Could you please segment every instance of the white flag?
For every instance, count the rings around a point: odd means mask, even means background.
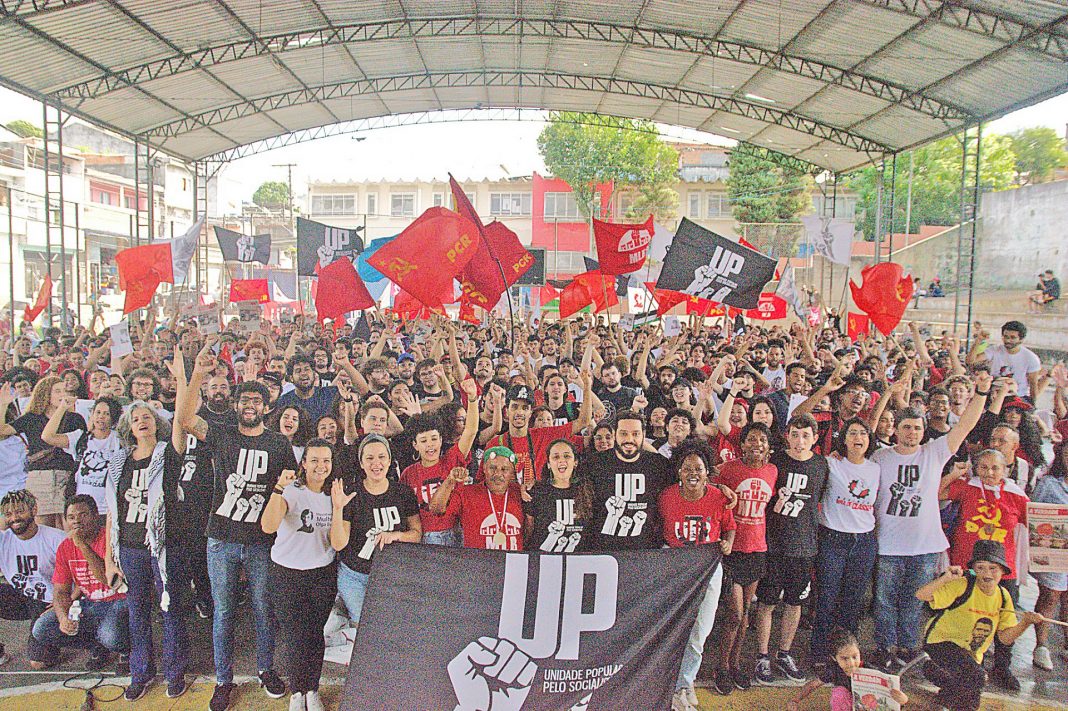
[[[173,284],[180,284],[187,281],[189,266],[196,250],[197,245],[206,217],[202,216],[183,234],[172,239],[171,243],[172,265],[174,280]]]
[[[789,304],[793,306],[795,313],[801,318],[805,318],[804,314],[806,305],[796,287],[793,267],[787,264],[783,269],[776,293]]]
[[[849,266],[850,262],[852,241],[855,233],[855,227],[853,223],[842,219],[809,215],[800,219],[806,230],[806,239],[816,253],[837,264]]]

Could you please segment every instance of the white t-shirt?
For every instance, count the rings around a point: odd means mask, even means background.
[[[285,487],[283,495],[289,508],[280,525],[271,552],[271,560],[287,569],[308,570],[327,566],[334,560],[335,554],[329,542],[329,531],[332,519],[332,501],[327,493],[316,493],[304,486],[293,484]]]
[[[872,531],[875,527],[875,518],[874,507],[879,488],[880,474],[880,466],[867,459],[861,465],[829,457],[827,459],[830,471],[828,482],[823,495],[818,515],[820,525],[836,531],[848,533],[864,533]]]
[[[786,377],[785,366],[780,365],[780,367],[776,369],[765,367],[762,374],[764,378],[771,383],[769,392],[773,392],[785,388]]]
[[[21,540],[10,530],[0,531],[0,570],[16,591],[35,601],[49,603],[53,601],[53,585],[52,580],[58,547],[66,536],[61,530],[45,526],[39,526],[37,534],[30,540]]]
[[[103,515],[109,512],[105,495],[106,476],[108,465],[113,455],[120,449],[121,445],[117,432],[112,430],[106,438],[99,439],[82,430],[74,430],[67,433],[68,445],[64,450],[78,463],[77,446],[81,438],[87,437],[84,453],[75,476],[76,480],[76,494],[89,494],[97,502],[98,512]]]
[[[943,552],[950,546],[941,526],[938,491],[944,466],[951,457],[947,437],[941,437],[923,445],[912,455],[900,455],[892,448],[879,449],[871,458],[880,466],[880,482],[876,508],[879,554],[907,556]]]
[[[1041,370],[1041,362],[1038,356],[1027,348],[1021,346],[1016,354],[1010,354],[1003,344],[996,344],[986,348],[984,352],[990,367],[991,373],[994,378],[1009,376],[1013,377],[1017,384],[1017,391],[1020,396],[1030,396],[1030,387],[1026,375]]]

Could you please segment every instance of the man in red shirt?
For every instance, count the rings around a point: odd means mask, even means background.
[[[105,528],[101,525],[95,500],[89,495],[81,494],[71,498],[67,505],[65,514],[69,537],[61,543],[57,551],[53,579],[54,589],[54,606],[34,622],[33,637],[44,645],[71,646],[90,649],[90,656],[86,663],[87,670],[100,670],[107,664],[110,652],[125,652],[129,646],[127,606],[124,593],[115,591],[108,583],[105,562],[107,538]],[[75,583],[81,592],[78,601],[82,611],[78,620],[71,620],[70,609],[74,601],[72,597]]]
[[[413,489],[419,504],[424,543],[450,546],[454,547],[460,545],[455,533],[456,516],[444,512],[432,513],[430,506],[437,489],[450,478],[450,472],[456,468],[462,468],[467,462],[479,425],[477,387],[473,379],[463,380],[459,388],[467,397],[467,409],[465,427],[456,444],[443,454],[440,418],[428,413],[417,415],[409,421],[406,429],[421,460],[409,466],[402,472],[400,481]]]
[[[524,549],[522,493],[516,478],[517,456],[506,447],[497,446],[486,449],[482,462],[483,481],[466,485],[467,471],[457,467],[436,491],[430,506],[430,511],[460,518],[464,547],[470,548],[517,551]]]
[[[580,376],[583,383],[583,399],[578,418],[573,422],[559,426],[529,428],[535,391],[526,385],[514,385],[508,389],[506,415],[508,431],[494,437],[488,442],[489,448],[501,446],[513,452],[517,460],[517,478],[527,490],[540,479],[547,459],[548,446],[554,440],[578,435],[590,424],[593,404],[592,389],[592,377],[588,371],[583,371]]]

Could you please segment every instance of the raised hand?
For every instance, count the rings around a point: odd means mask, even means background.
[[[467,378],[460,383],[460,389],[467,397],[469,401],[477,396],[477,385],[473,378]]]
[[[352,499],[357,495],[358,491],[354,491],[350,494],[345,494],[344,483],[339,479],[334,479],[330,493],[333,509],[337,511],[343,510]]]
[[[450,478],[457,484],[462,484],[466,483],[468,476],[467,470],[463,467],[453,467],[450,472]]]
[[[296,481],[296,472],[291,469],[282,470],[275,487],[283,489]]]
[[[457,698],[456,711],[519,711],[529,693],[538,668],[530,657],[508,640],[484,636],[467,645],[448,665],[447,669]]]

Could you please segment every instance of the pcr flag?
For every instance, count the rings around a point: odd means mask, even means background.
[[[653,218],[651,214],[643,224],[619,224],[603,222],[594,218],[593,223],[598,259],[602,273],[610,275],[627,274],[638,270],[644,265],[654,230]]]
[[[730,240],[683,218],[663,265],[656,287],[682,292],[738,308],[749,309],[757,306],[762,289],[774,275],[776,260]]]
[[[183,234],[173,238],[171,242],[172,268],[173,279],[177,283],[183,283],[187,281],[188,277],[189,266],[193,258],[206,217],[202,216]]]
[[[235,279],[230,282],[229,299],[230,303],[234,303],[246,301],[254,301],[258,303],[264,303],[270,301],[270,295],[267,278],[260,279]]]
[[[51,298],[53,283],[50,275],[46,274],[39,290],[37,298],[33,306],[26,306],[24,310],[24,321],[32,323],[47,306]]]
[[[861,334],[867,335],[870,330],[870,319],[866,314],[853,312],[848,312],[847,321],[847,332],[849,337],[852,342],[856,342]]]
[[[858,287],[851,279],[849,283],[854,302],[858,308],[869,316],[871,321],[883,335],[889,335],[901,320],[907,307],[913,292],[913,281],[910,275],[904,275],[902,265],[892,262],[885,262],[864,267],[861,273],[862,285]]]
[[[322,268],[343,256],[351,258],[363,251],[363,227],[343,228],[330,226],[301,217],[297,217],[297,252],[298,274],[302,276],[314,276]]]
[[[695,296],[687,296],[686,309],[686,314],[697,314],[703,317],[712,317],[721,316],[726,313],[726,308],[722,304]]]
[[[244,263],[258,262],[265,265],[270,262],[271,234],[264,234],[252,236],[242,234],[216,225],[214,230],[224,261],[228,261]]]
[[[320,324],[327,319],[336,320],[349,312],[371,308],[375,302],[349,259],[339,259],[320,270],[315,301],[316,309]]]
[[[366,283],[377,282],[385,279],[385,275],[380,272],[368,264],[367,261],[377,250],[392,240],[397,236],[393,236],[385,237],[372,240],[364,251],[359,254],[356,263],[357,272],[361,279]]]
[[[809,215],[800,218],[806,232],[806,240],[814,252],[837,264],[849,266],[853,239],[856,231],[854,224],[847,220],[816,215]]]
[[[586,286],[576,280],[567,285],[561,292],[559,298],[559,315],[562,320],[590,305],[592,300]]]
[[[160,242],[154,244],[144,245],[122,250],[116,254],[115,259],[119,273],[119,288],[125,290],[124,315],[149,304],[160,283],[173,283],[173,262],[170,242]]]

